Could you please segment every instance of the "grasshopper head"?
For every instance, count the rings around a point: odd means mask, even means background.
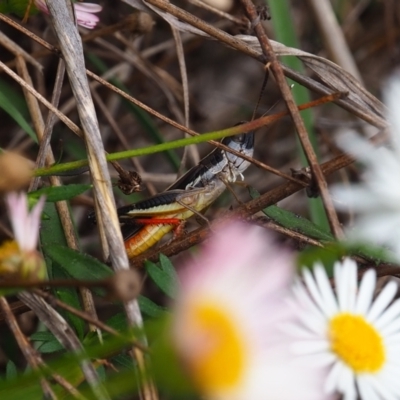
[[[227,137],[222,140],[222,143],[234,150],[252,158],[254,150],[254,133],[252,130],[251,132],[238,134],[238,135]],[[245,160],[234,154],[226,152],[226,156],[228,161],[228,167],[232,172],[234,176],[239,176],[247,169],[250,164],[247,160]],[[238,123],[237,125],[245,123],[245,121]]]

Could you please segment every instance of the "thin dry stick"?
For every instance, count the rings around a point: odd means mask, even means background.
[[[120,95],[139,107],[165,122],[176,128],[193,136],[198,135],[198,133],[185,127],[174,121],[166,117],[114,86],[104,79],[90,71],[86,70],[87,75]],[[172,15],[177,10],[176,15],[181,16],[184,21],[187,17],[196,27],[196,21],[199,28],[204,30],[210,34],[217,32],[216,37],[221,37],[226,39],[221,41],[234,47],[239,40],[230,41],[230,35],[211,26],[206,24],[200,20],[194,20],[176,7],[157,0],[147,0],[153,2],[162,9],[164,5],[166,10],[171,10]],[[295,182],[297,180],[265,164],[244,155],[238,153],[218,142],[212,141],[208,142],[212,144],[234,154],[238,155],[260,167],[285,179]],[[45,41],[28,31],[24,28],[15,23],[7,17],[0,14],[0,18],[25,33],[29,32],[29,36],[51,51],[59,55],[59,50]],[[305,86],[325,95],[332,95],[331,90],[324,88],[321,84],[310,85],[309,79],[293,72],[288,75],[295,80],[297,75],[297,80]],[[387,123],[381,124],[372,118],[371,120],[370,115],[359,113],[354,113],[368,122],[379,127],[385,127]],[[246,48],[250,49],[250,55],[258,54],[244,44]],[[347,105],[343,103],[342,107],[346,109]],[[337,103],[340,101],[336,99],[332,100]],[[42,103],[47,106],[47,102]],[[18,81],[18,75],[15,79]]]
[[[28,62],[34,66],[41,72],[43,71],[43,67],[39,62],[12,40],[2,32],[0,30],[0,44],[6,48],[13,54],[17,57],[17,55],[22,57]]]
[[[33,292],[39,296],[46,300],[50,303],[67,311],[75,315],[91,324],[96,326],[103,331],[115,336],[122,336],[118,331],[107,325],[98,319],[85,312],[75,308],[64,302],[47,292],[38,289],[34,289]],[[132,340],[132,345],[144,352],[148,352],[148,349],[140,343],[136,341]]]
[[[143,34],[151,32],[154,25],[154,21],[152,17],[147,13],[143,12],[134,12],[115,24],[103,27],[86,34],[82,37],[82,41],[85,42],[91,41],[96,38],[114,34],[116,32],[124,30],[129,30],[130,33]]]
[[[339,239],[344,237],[333,203],[328,191],[328,187],[324,176],[321,169],[304,124],[294,100],[290,89],[280,64],[277,59],[272,47],[258,16],[257,11],[251,0],[240,0],[245,8],[247,14],[261,45],[262,50],[267,59],[270,63],[270,68],[274,76],[294,122],[300,141],[317,183],[333,234]]]
[[[82,130],[48,101],[30,85],[28,84],[13,71],[2,62],[0,60],[0,70],[2,69],[12,78],[21,85],[22,88],[27,90],[58,117],[62,121],[63,121],[68,128],[80,137],[83,135]]]
[[[84,353],[84,349],[74,331],[60,314],[56,311],[40,297],[33,293],[27,292],[21,292],[17,295],[24,303],[30,307],[41,321],[64,347],[64,348],[72,353],[79,355],[81,360],[80,363],[82,371],[96,398],[100,400],[109,400],[110,398],[108,394],[102,385],[99,377],[91,362],[81,357]]]
[[[136,66],[137,69],[156,84],[164,94],[167,100],[167,103],[171,111],[177,120],[183,122],[184,120],[184,116],[179,106],[175,95],[167,83],[165,78],[163,80],[163,75],[166,76],[166,72],[156,67],[147,60],[142,58],[139,54],[135,54],[131,46],[131,52],[125,52],[107,41],[103,39],[96,39],[96,43],[111,51],[123,59]],[[127,42],[125,38],[121,37],[121,35],[117,35],[123,42]]]
[[[95,89],[92,88],[91,92],[94,100],[102,112],[105,119],[110,127],[126,150],[130,149],[130,146],[125,136],[104,102]],[[138,159],[139,158],[129,158],[133,166],[137,171],[141,175],[144,171],[144,169]],[[146,181],[145,184],[151,196],[157,192],[153,184]]]
[[[45,164],[46,158],[48,158],[48,162],[47,165],[51,165],[54,161],[51,161],[51,157],[54,160],[54,156],[50,147],[50,143],[52,135],[54,125],[56,121],[56,117],[54,113],[49,110],[44,129],[43,136],[38,138],[40,143],[39,150],[36,161],[36,168],[42,168]],[[65,75],[65,68],[63,60],[59,59],[53,91],[51,103],[56,109],[58,107],[61,94],[62,83]],[[37,190],[40,182],[41,177],[35,177],[31,182],[28,192],[32,191]]]
[[[178,29],[171,25],[170,26],[175,42],[177,55],[181,77],[182,83],[183,94],[184,110],[184,125],[189,129],[189,111],[190,113],[189,92],[188,79],[187,75],[185,58],[183,45],[181,35]],[[183,153],[180,168],[179,166],[178,176],[182,174],[186,165],[188,152],[190,151],[192,158],[193,163],[197,165],[200,160],[196,146],[186,146]]]
[[[147,0],[148,3],[195,27],[199,29],[221,42],[265,64],[265,57],[256,50],[247,45],[246,43],[209,24],[187,12],[164,0]],[[386,121],[375,114],[362,109],[356,105],[349,102],[344,99],[339,99],[334,102],[344,109],[374,126],[384,129],[387,125]],[[326,86],[283,65],[281,66],[286,76],[290,78],[309,89],[317,93],[324,95],[332,94],[332,90]]]
[[[15,317],[11,310],[9,305],[5,297],[0,297],[0,306],[4,314],[6,322],[14,336],[18,345],[31,368],[34,370],[39,370],[39,364],[38,355],[31,345],[21,330]],[[41,378],[40,381],[42,388],[44,397],[47,399],[57,399],[57,397],[51,388],[49,382],[45,378]]]
[[[68,205],[66,201],[60,201],[55,203],[58,212],[68,246],[73,249],[79,250],[78,240],[76,236],[75,231],[69,210]],[[25,97],[34,123],[39,142],[43,141],[46,128],[44,122],[37,99],[32,94],[26,90],[24,90]],[[97,317],[94,301],[91,292],[87,288],[81,287],[79,289],[83,304],[84,310],[89,313],[95,318]],[[18,56],[17,59],[17,67],[22,78],[32,87],[33,85],[24,59]],[[51,165],[55,163],[54,155],[50,148],[48,148],[46,156],[46,164]],[[52,186],[57,187],[63,186],[60,178],[56,176],[50,176],[49,179]],[[56,91],[58,88],[59,93],[53,93],[53,100],[58,100],[60,96],[61,85],[56,85]],[[53,119],[50,115],[50,124],[46,124],[50,129],[52,125],[51,120]],[[95,326],[90,326],[90,331],[96,331]],[[50,140],[51,130],[48,130],[48,140]],[[57,107],[58,103],[53,106]],[[58,79],[59,83],[62,79]]]
[[[332,8],[332,5],[329,0],[308,0],[310,6],[313,11],[319,27],[320,32],[321,32],[329,53],[335,63],[341,66],[355,77],[361,84],[363,81],[360,73],[348,46],[342,30],[338,23],[336,16]]]
[[[89,165],[91,171],[96,199],[104,223],[106,236],[110,251],[110,259],[115,270],[129,269],[129,265],[123,242],[113,196],[111,182],[105,157],[105,153],[94,107],[87,79],[83,52],[82,43],[64,0],[46,0],[50,15],[64,59],[72,90],[77,102],[77,108],[84,133],[84,138],[87,149]],[[123,302],[129,323],[133,326],[142,326],[142,319],[137,300]],[[147,400],[152,400],[157,398],[153,384],[149,379],[141,382],[143,397]],[[143,374],[147,376],[143,353],[134,348],[133,352],[137,358],[138,365]]]
[[[40,367],[44,369],[48,369],[47,365],[43,361],[41,357],[31,345],[29,341],[20,329],[18,323],[15,318],[14,313],[7,301],[4,297],[0,297],[0,306],[2,309],[4,317],[18,344],[32,369],[36,371]],[[58,374],[53,373],[49,371],[53,379],[63,387],[75,398],[83,400],[85,399],[67,380]],[[48,394],[48,399],[52,398],[57,399],[57,397],[51,389],[49,384],[45,379],[41,379],[41,383],[44,389],[44,395]]]
[[[265,64],[265,57],[246,43],[207,23],[185,11],[164,0],[147,0],[147,2],[191,25],[201,30],[222,43],[259,61]],[[344,99],[338,99],[334,102],[344,109],[372,125],[381,129],[387,126],[386,121],[382,118],[374,113]],[[299,73],[283,65],[282,68],[287,77],[292,79],[300,84],[313,91],[322,95],[329,95],[333,93],[332,89],[313,79]],[[0,13],[0,19],[22,32],[34,40],[53,53],[60,55],[60,51],[56,47],[51,45],[22,26],[6,16]],[[163,120],[163,116],[155,112],[152,114]],[[97,75],[90,73],[95,80]],[[186,129],[175,127],[189,133]]]

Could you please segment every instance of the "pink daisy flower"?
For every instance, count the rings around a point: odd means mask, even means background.
[[[93,3],[74,3],[74,6],[76,18],[79,25],[84,27],[88,29],[92,29],[95,28],[100,19],[94,14],[98,13],[103,9],[100,5]],[[49,14],[49,12],[45,0],[35,0],[35,4],[38,9],[44,13]]]
[[[292,338],[284,327],[295,319],[295,314],[290,307],[287,299],[294,271],[294,261],[292,255],[274,244],[262,228],[235,223],[226,226],[215,234],[200,255],[189,263],[181,275],[182,285],[177,297],[173,323],[173,340],[191,378],[201,393],[208,399],[251,400],[274,399],[326,399],[322,392],[321,370],[310,369],[307,365],[299,364],[291,352]]]

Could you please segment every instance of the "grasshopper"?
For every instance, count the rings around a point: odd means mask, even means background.
[[[179,228],[183,226],[184,221],[194,215],[204,210],[214,202],[225,190],[228,184],[234,182],[239,178],[243,179],[243,173],[251,163],[238,156],[219,148],[216,148],[163,192],[149,198],[130,205],[124,206],[117,209],[123,235],[128,258],[132,258],[142,253],[154,245],[169,232],[173,230],[179,232]],[[254,132],[223,138],[222,143],[232,149],[249,156],[253,156],[254,144]],[[94,218],[93,214],[89,217]]]

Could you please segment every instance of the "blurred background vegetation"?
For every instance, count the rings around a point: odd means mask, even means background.
[[[92,31],[81,29],[87,68],[160,113],[184,125],[184,94],[175,41],[170,26],[155,14],[140,14],[123,1],[101,0],[100,24]],[[343,54],[350,59],[365,88],[379,98],[382,84],[400,62],[400,4],[391,0],[331,0],[329,4],[347,45],[344,49],[335,32],[323,32],[326,18],[311,0],[269,0],[268,5],[271,18],[262,22],[269,37],[290,46],[339,62]],[[259,98],[265,74],[264,66],[252,58],[231,49],[218,42],[188,33],[182,33],[189,94],[189,127],[199,133],[220,130],[251,119]],[[183,133],[149,114],[101,85],[92,81],[91,87],[105,149],[110,153],[181,139]],[[20,85],[0,70],[0,149],[17,151],[34,161],[39,153],[33,120]],[[177,173],[194,165],[213,148],[208,143],[189,148],[185,165],[181,165],[183,148],[121,161],[123,168],[137,170],[143,178],[143,191],[127,196],[116,187],[114,192],[119,207],[162,191],[176,179]],[[40,66],[28,62],[28,69],[34,88],[49,100],[55,84],[58,57],[41,46],[27,35],[0,20],[0,60],[16,71],[16,57],[7,41],[11,41],[28,53]],[[257,131],[254,158],[288,174],[304,166],[304,158],[299,148],[291,119],[287,117]],[[340,153],[335,144],[335,133],[344,129],[371,130],[350,114],[332,103],[302,113],[321,163]],[[201,7],[193,0],[175,0],[174,4],[232,35],[251,33],[239,0],[209,2],[230,14],[232,18]],[[95,206],[90,190],[71,198],[70,209],[79,238],[81,251],[100,258],[99,240],[95,227],[88,222],[87,215]],[[33,8],[26,22],[21,22],[29,0],[0,0],[0,11],[51,44],[57,45],[48,17]],[[67,162],[86,158],[85,144],[62,123],[56,122],[50,142],[57,162]],[[301,191],[279,202],[279,206],[311,220],[328,232],[329,228],[320,200],[310,199]],[[0,314],[0,371],[13,375],[12,364],[24,369],[25,363]],[[153,278],[146,281],[142,306],[146,316],[155,316],[167,302],[167,298]],[[262,194],[282,183],[282,179],[253,165],[245,172],[245,182]],[[260,101],[256,116],[286,110],[274,79],[270,76]],[[71,89],[65,78],[58,109],[79,125],[79,121]],[[46,335],[39,336],[36,316],[22,308],[24,312],[18,317],[26,335],[35,333],[39,343],[46,343]],[[211,220],[236,203],[228,190],[205,214]],[[97,307],[102,320],[112,317],[120,308],[103,299],[97,299]],[[318,97],[296,83],[292,89],[298,105]],[[352,167],[328,177],[329,182],[357,179],[358,171]],[[62,177],[63,184],[90,184],[89,173]],[[282,62],[299,71],[310,74],[296,57],[286,57]],[[5,239],[9,234],[7,218],[3,211],[0,223],[0,234]],[[242,202],[249,199],[248,191],[238,186],[235,190]],[[84,338],[86,329],[80,322],[73,326]],[[46,235],[55,236],[53,225],[50,232],[44,231],[41,240],[46,242]],[[50,218],[55,209],[47,205],[46,212]],[[281,237],[293,247],[298,247],[297,242]],[[113,179],[117,181],[117,172],[110,166]],[[58,347],[47,347],[48,352],[59,351]],[[259,7],[267,5],[260,0],[256,3]],[[40,185],[49,186],[45,177]],[[48,110],[42,107],[42,112],[45,118]],[[67,291],[63,300],[70,302]],[[195,221],[187,227],[197,226]],[[332,47],[331,40],[339,46]]]

